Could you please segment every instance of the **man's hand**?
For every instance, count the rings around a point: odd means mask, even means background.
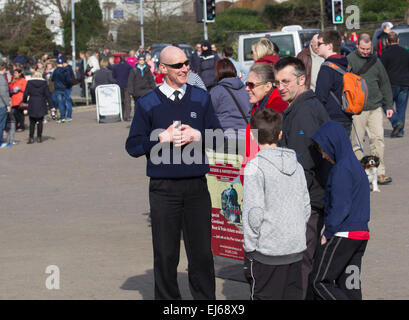
[[[327,238],[323,235],[321,239],[321,245],[322,245],[326,244],[327,240]]]
[[[195,141],[200,141],[201,137],[201,132],[185,124],[180,127],[180,136],[178,135],[174,137],[174,142],[176,147],[182,146],[192,142]]]
[[[165,131],[160,134],[159,135],[159,141],[162,143],[168,142],[170,143],[175,141],[175,136],[176,138],[176,139],[180,139],[181,134],[180,131],[181,131],[180,128],[176,128],[176,127],[178,124],[179,123],[175,122],[173,124],[168,127]]]
[[[7,113],[8,112],[12,111],[11,110],[11,106],[6,106]]]
[[[394,111],[392,109],[388,109],[387,108],[386,113],[387,118],[391,118],[393,115]]]

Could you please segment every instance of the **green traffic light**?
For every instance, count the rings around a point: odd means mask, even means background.
[[[340,17],[342,16],[336,16],[336,19],[334,19],[338,22],[340,22],[342,18]]]

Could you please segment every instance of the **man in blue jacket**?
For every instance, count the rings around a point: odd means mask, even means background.
[[[69,71],[63,65],[64,60],[61,56],[56,59],[57,66],[52,75],[51,79],[54,83],[55,93],[57,101],[57,105],[60,112],[60,118],[56,121],[59,123],[66,122],[66,93],[67,89],[71,86],[71,77]]]
[[[332,300],[362,300],[360,277],[362,259],[369,239],[368,223],[370,218],[370,189],[367,176],[361,164],[357,159],[353,151],[349,137],[341,125],[333,120],[322,125],[312,137],[321,152],[323,157],[333,165],[330,171],[326,187],[324,217],[324,224],[325,228],[318,253],[311,276],[313,290],[317,299]]]
[[[154,259],[155,299],[181,299],[177,281],[177,268],[179,261],[181,230],[189,264],[188,273],[190,289],[194,299],[215,299],[215,280],[213,258],[211,247],[211,202],[205,175],[210,170],[204,148],[205,130],[222,128],[215,114],[209,94],[205,91],[187,83],[189,68],[189,61],[182,49],[169,45],[161,51],[159,69],[166,79],[164,84],[145,94],[136,101],[135,112],[126,145],[127,152],[134,157],[147,156],[147,174],[150,178],[149,193]]]
[[[327,111],[331,120],[334,120],[338,122],[350,133],[352,128],[352,115],[348,114],[343,111],[339,102],[342,102],[343,80],[343,76],[335,70],[328,66],[321,66],[317,78],[315,94]],[[346,70],[348,65],[348,59],[340,54],[341,42],[341,36],[337,31],[331,30],[320,33],[318,36],[318,54],[326,60],[323,62],[331,62]]]
[[[123,119],[126,121],[130,121],[131,107],[131,100],[130,95],[128,91],[128,80],[129,74],[132,68],[132,66],[127,63],[124,55],[120,55],[120,61],[118,65],[114,65],[112,74],[120,88],[121,92],[122,111]]]

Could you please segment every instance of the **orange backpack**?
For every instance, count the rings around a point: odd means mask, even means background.
[[[362,112],[363,108],[366,104],[368,95],[368,91],[366,81],[360,76],[349,71],[350,70],[346,71],[337,65],[331,62],[326,61],[321,65],[327,66],[338,72],[343,75],[343,80],[342,103],[331,90],[330,93],[335,100],[341,107],[343,111],[350,114],[357,115]]]

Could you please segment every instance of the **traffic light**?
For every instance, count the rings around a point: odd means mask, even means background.
[[[196,12],[196,22],[198,22],[202,23],[203,21],[203,4],[204,6],[203,0],[196,0],[195,4]]]
[[[341,0],[332,0],[332,22],[335,24],[339,24],[343,23],[343,1]]]
[[[216,12],[215,4],[215,0],[206,0],[206,10],[207,12],[206,19],[209,23],[209,21],[213,21],[215,20]]]
[[[325,14],[327,18],[327,20],[331,22],[332,20],[332,0],[325,0]]]

